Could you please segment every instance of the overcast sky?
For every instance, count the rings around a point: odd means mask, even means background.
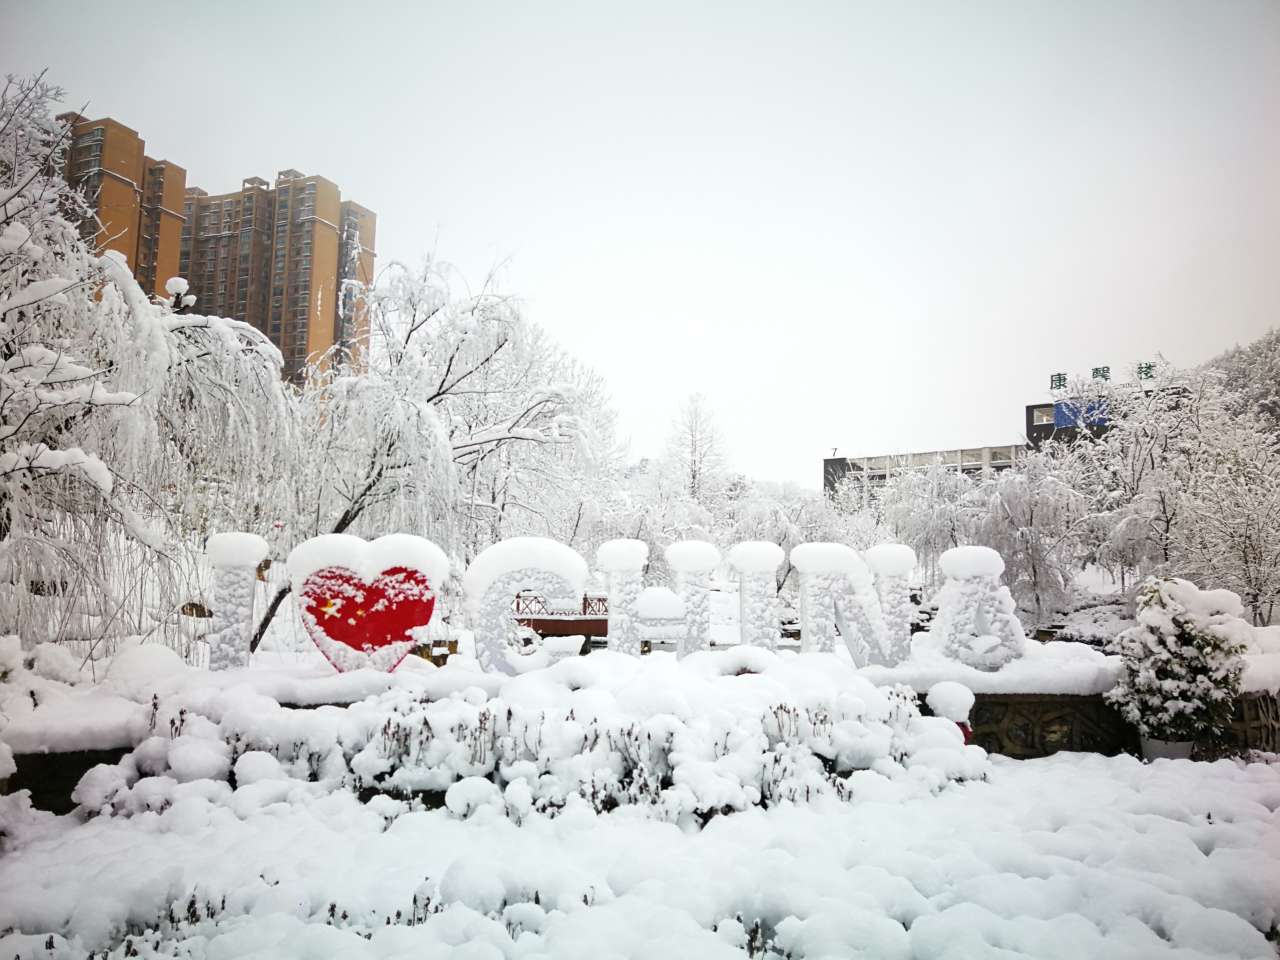
[[[185,165],[189,182],[216,193],[287,167],[324,175],[378,214],[379,263],[435,252],[478,281],[496,264],[531,316],[606,376],[634,457],[659,452],[680,395],[698,389],[713,403],[735,467],[756,477],[819,484],[821,458],[1016,442],[1023,431],[1023,405],[1045,398],[1050,373],[1123,367],[1161,353],[1178,364],[1197,363],[1280,322],[1280,4],[1273,0],[1005,2],[696,4],[682,3],[157,3],[0,0],[0,70],[27,73],[47,66],[72,103],[138,129],[152,155]]]

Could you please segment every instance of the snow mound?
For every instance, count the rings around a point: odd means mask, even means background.
[[[670,544],[664,551],[664,556],[671,570],[680,573],[710,573],[720,564],[721,558],[719,550],[712,544],[705,541],[687,540]]]
[[[211,535],[207,541],[205,551],[209,562],[215,567],[256,567],[269,554],[269,546],[263,538],[255,534],[239,532],[227,532]]]
[[[596,558],[597,568],[608,573],[638,571],[643,569],[648,559],[649,547],[644,541],[632,539],[614,539],[601,544],[597,549]]]
[[[371,581],[384,571],[396,567],[403,567],[421,572],[432,587],[438,590],[449,578],[450,564],[448,558],[440,548],[427,539],[409,534],[392,534],[370,541],[348,534],[325,534],[303,542],[294,548],[288,556],[286,563],[294,591],[299,596],[307,578],[318,571],[331,567],[346,568],[367,581]]]
[[[182,277],[176,276],[168,278],[165,282],[165,291],[170,297],[184,295],[188,293],[189,287],[188,281]]]
[[[953,681],[942,681],[932,685],[928,690],[926,701],[931,711],[937,716],[943,717],[957,723],[967,723],[975,700],[973,692],[963,685]]]
[[[997,551],[984,546],[958,546],[945,551],[939,558],[939,567],[947,577],[959,580],[970,579],[978,577],[999,577],[1004,571],[1004,562]]]
[[[104,689],[140,700],[166,685],[170,678],[186,673],[191,670],[178,654],[169,647],[156,643],[140,643],[126,648],[117,653],[110,662],[103,684]]]
[[[882,543],[871,547],[864,552],[863,556],[866,563],[878,577],[902,577],[910,575],[918,564],[914,550],[907,545],[891,543]]]
[[[467,568],[462,580],[463,588],[470,602],[479,604],[490,585],[506,575],[528,569],[535,569],[549,572],[560,577],[580,596],[587,580],[588,568],[584,559],[573,549],[550,538],[530,537],[515,537],[495,543],[479,553]]]
[[[727,558],[730,565],[741,573],[774,573],[783,562],[785,554],[781,546],[767,541],[747,541],[736,544],[729,550]]]
[[[1070,642],[1027,643],[1024,655],[992,671],[978,669],[955,660],[944,653],[941,637],[929,632],[913,636],[911,657],[895,666],[866,666],[859,673],[878,685],[904,684],[918,690],[926,690],[940,681],[956,681],[976,693],[1037,693],[1087,695],[1102,693],[1114,687],[1121,668],[1119,657],[1106,654],[1090,645]]]

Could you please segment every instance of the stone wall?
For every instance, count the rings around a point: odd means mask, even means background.
[[[1095,752],[1107,755],[1138,751],[1137,735],[1099,695],[1019,694],[976,694],[974,707],[970,719],[974,742],[990,752],[1021,759],[1047,756],[1062,750]]]
[[[1047,756],[1062,750],[1085,751],[1114,755],[1122,752],[1141,753],[1138,735],[1100,695],[1010,694],[978,694],[971,716],[973,741],[992,753],[1023,759]],[[1271,693],[1248,693],[1237,701],[1229,738],[1230,748],[1280,753],[1280,697]],[[1197,752],[1209,755],[1216,751],[1207,743]]]

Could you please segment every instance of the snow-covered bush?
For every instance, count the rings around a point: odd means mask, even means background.
[[[1235,700],[1239,693],[1246,633],[1249,627],[1239,620],[1240,598],[1225,591],[1202,591],[1186,580],[1152,577],[1143,584],[1138,595],[1137,625],[1118,636],[1111,649],[1121,657],[1122,669],[1117,685],[1105,695],[1144,736],[1167,741],[1201,740],[1220,736],[1229,725]]]

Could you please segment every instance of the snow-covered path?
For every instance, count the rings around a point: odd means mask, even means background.
[[[146,927],[171,911],[180,922],[133,942],[142,955],[205,957],[709,958],[745,956],[923,958],[1049,957],[1054,958],[1275,957],[1262,931],[1275,928],[1280,897],[1280,765],[1176,762],[1061,755],[1027,763],[996,758],[991,781],[951,785],[937,796],[894,802],[822,803],[759,809],[716,818],[699,833],[643,818],[635,807],[600,816],[582,807],[551,820],[534,815],[519,825],[487,808],[463,821],[445,811],[411,812],[384,798],[364,806],[346,791],[308,796],[299,782],[263,780],[211,801],[190,795],[160,814],[96,819],[84,824],[0,824],[28,838],[0,862],[0,929],[15,926],[31,935],[0,936],[0,956],[85,956],[85,949],[116,943],[125,922]],[[214,920],[185,921],[213,906]],[[62,935],[80,937],[78,949],[63,945]],[[56,932],[53,953],[46,952],[47,932]]]

